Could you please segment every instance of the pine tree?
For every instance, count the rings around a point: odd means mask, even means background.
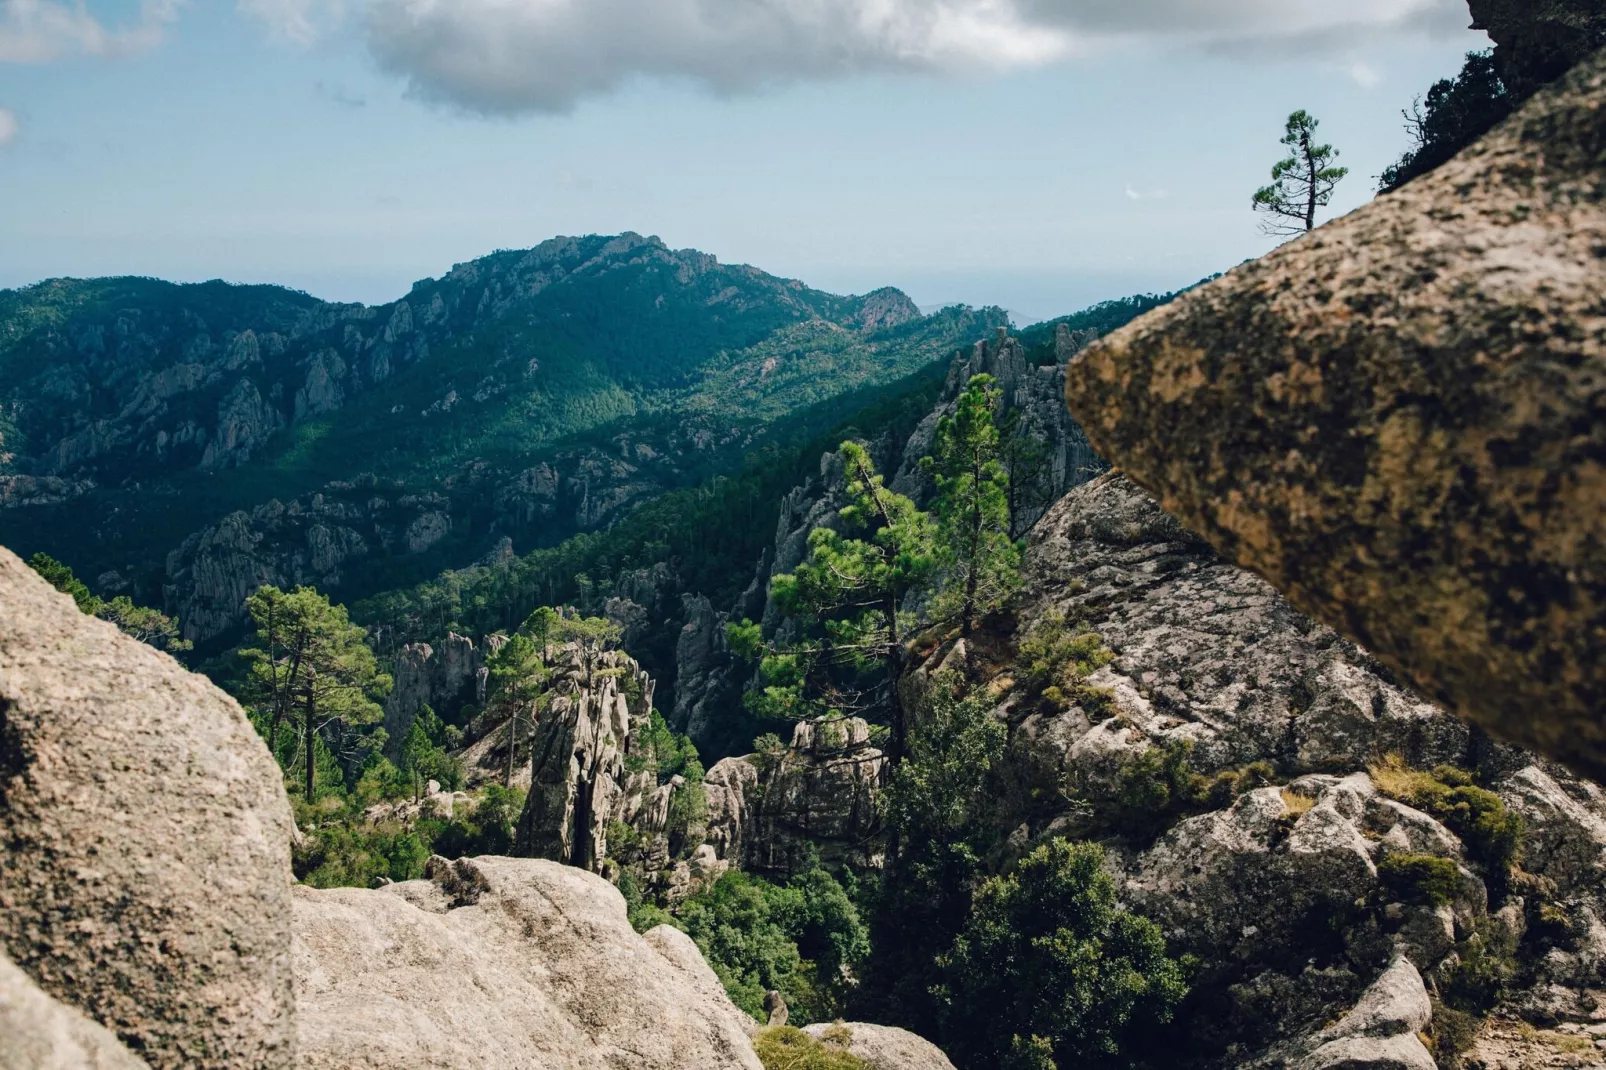
[[[506,715],[509,735],[508,753],[503,786],[511,786],[518,743],[521,718],[533,727],[548,694],[547,687],[551,674],[546,661],[551,618],[539,610],[488,659],[488,703],[490,708]]]
[[[934,476],[938,492],[934,507],[938,525],[937,555],[944,586],[937,607],[960,616],[962,636],[971,637],[978,616],[997,606],[1020,586],[1020,549],[1010,536],[1009,476],[1000,459],[1000,435],[994,416],[999,400],[992,376],[984,374],[973,377],[957,401],[953,414],[942,418],[937,428],[934,455],[923,459],[922,466]]]
[[[1289,149],[1289,155],[1274,165],[1272,172],[1272,184],[1258,190],[1253,197],[1253,208],[1266,216],[1261,229],[1270,236],[1294,236],[1315,229],[1317,210],[1330,204],[1337,185],[1349,173],[1347,168],[1332,166],[1339,153],[1330,145],[1318,145],[1314,140],[1319,121],[1301,109],[1289,117],[1281,143]]]
[[[335,605],[313,588],[300,587],[288,593],[268,585],[247,599],[247,609],[257,628],[257,647],[240,651],[249,666],[249,692],[270,708],[268,740],[273,747],[280,722],[299,710],[306,802],[314,802],[316,791],[317,741],[335,742],[335,728],[377,725],[383,713],[376,699],[389,692],[391,678],[380,671],[363,629],[350,623],[345,606]]]
[[[842,659],[862,668],[880,671],[882,693],[877,703],[888,713],[891,729],[891,755],[895,762],[903,751],[905,727],[900,686],[905,667],[904,599],[928,580],[934,569],[935,532],[930,518],[908,498],[887,488],[864,447],[850,440],[841,446],[850,503],[840,512],[840,530],[818,528],[810,536],[810,556],[793,574],[773,578],[772,590],[783,608],[822,622],[827,640],[809,647],[791,686],[802,689],[813,667]]]

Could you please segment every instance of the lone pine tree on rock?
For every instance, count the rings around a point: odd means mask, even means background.
[[[977,617],[996,607],[1020,585],[1020,548],[1011,537],[1010,479],[1001,458],[1001,436],[994,418],[1000,396],[992,376],[984,374],[973,377],[957,400],[955,412],[939,421],[934,455],[923,460],[922,467],[932,474],[938,491],[934,506],[938,526],[937,557],[942,577],[939,610],[960,618],[962,636],[971,637]]]
[[[1332,145],[1317,145],[1315,133],[1320,123],[1303,109],[1290,114],[1281,143],[1289,149],[1289,155],[1272,166],[1272,184],[1258,190],[1253,197],[1253,208],[1264,215],[1261,227],[1266,234],[1273,236],[1296,236],[1314,229],[1318,210],[1329,205],[1338,184],[1347,176],[1349,169],[1332,164],[1339,154]]]

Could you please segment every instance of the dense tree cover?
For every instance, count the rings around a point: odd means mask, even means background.
[[[759,663],[758,685],[748,692],[746,705],[758,718],[794,721],[819,716],[864,715],[888,726],[890,758],[897,763],[905,748],[908,714],[903,680],[912,633],[920,626],[944,628],[957,623],[959,635],[969,638],[979,617],[1005,604],[1019,586],[1020,547],[1011,539],[1010,494],[997,419],[998,398],[990,375],[974,376],[936,430],[934,453],[921,463],[937,484],[932,513],[922,512],[910,498],[890,490],[863,444],[849,440],[839,447],[846,499],[837,524],[810,532],[808,557],[791,573],[771,577],[771,596],[801,629],[781,643],[766,642],[760,628],[747,620],[727,627],[728,646],[738,657]]]
[[[1102,336],[1112,333],[1150,311],[1168,304],[1186,290],[1171,293],[1134,295],[1130,297],[1102,302],[1082,311],[1026,327],[1017,332],[1017,338],[1030,362],[1039,366],[1050,366],[1057,363],[1056,340],[1058,329],[1062,326],[1073,332],[1093,331]]]
[[[110,621],[126,634],[155,648],[175,653],[190,649],[191,644],[181,636],[178,622],[158,610],[136,605],[128,596],[118,596],[108,601],[95,596],[69,567],[43,553],[36,553],[28,561],[29,566],[59,590],[71,596],[82,612]]]
[[[1137,1066],[1163,1037],[1161,1030],[1186,991],[1182,966],[1169,958],[1159,928],[1118,908],[1099,847],[1050,840],[1005,874],[993,871],[1007,830],[998,822],[999,774],[1007,734],[985,695],[965,695],[960,680],[939,680],[911,735],[909,753],[895,771],[883,798],[891,848],[872,912],[872,948],[855,1010],[869,1020],[890,1021],[939,1040],[963,1070],[1002,1067],[1036,1070]]]
[[[1329,205],[1337,186],[1348,175],[1348,169],[1334,164],[1339,153],[1329,144],[1319,144],[1315,137],[1320,122],[1302,109],[1289,116],[1281,142],[1289,152],[1272,167],[1270,184],[1257,190],[1252,199],[1253,208],[1263,215],[1262,229],[1267,235],[1287,237],[1305,233],[1315,228],[1318,210]]]
[[[1503,82],[1492,51],[1468,52],[1462,70],[1453,78],[1440,80],[1404,114],[1412,145],[1396,163],[1387,168],[1379,178],[1379,192],[1390,192],[1418,177],[1438,168],[1510,115],[1521,101]]]
[[[939,1036],[940,1007],[933,988],[942,980],[937,962],[961,931],[969,915],[972,896],[986,875],[985,860],[1000,841],[987,803],[1007,738],[1005,726],[991,715],[989,703],[980,696],[962,697],[954,679],[939,682],[910,737],[907,756],[895,769],[883,797],[886,832],[891,845],[871,919],[872,954],[859,1000],[868,1019],[896,1022],[930,1037]]]
[[[525,795],[497,784],[485,788],[472,809],[445,820],[426,804],[419,817],[405,822],[389,815],[370,821],[367,810],[390,800],[396,784],[386,782],[396,771],[380,757],[349,793],[335,786],[313,807],[296,800],[296,818],[303,835],[293,849],[293,870],[297,878],[312,887],[375,887],[384,882],[420,879],[431,855],[453,858],[510,853],[515,828]]]
[[[1167,957],[1164,937],[1155,923],[1118,909],[1114,881],[1104,867],[1104,851],[1098,846],[1057,840],[1039,847],[1009,874],[989,879],[977,893],[972,913],[942,964],[943,1037],[960,1065],[974,1067],[1006,1066],[1020,1070],[1097,1070],[1137,1065],[1144,1050],[1153,1051],[1157,1031],[1168,1023],[1186,991],[1182,965]]]
[[[92,574],[116,566],[146,591],[158,589],[166,554],[190,534],[233,511],[337,489],[369,477],[402,485],[395,495],[447,489],[454,526],[442,543],[423,556],[377,547],[345,574],[340,594],[351,601],[397,585],[397,567],[409,583],[484,552],[494,517],[497,482],[562,453],[596,448],[615,456],[621,434],[670,461],[653,469],[666,486],[690,486],[742,472],[747,452],[796,446],[801,419],[812,439],[898,379],[943,359],[954,347],[1003,318],[999,310],[951,310],[891,327],[867,328],[860,323],[868,298],[837,298],[744,268],[718,266],[687,273],[670,261],[618,263],[615,270],[558,273],[560,281],[515,298],[522,254],[499,254],[449,278],[420,284],[407,301],[376,308],[372,317],[273,287],[177,286],[153,280],[62,280],[23,291],[0,291],[0,387],[23,404],[0,415],[8,453],[28,472],[30,450],[46,451],[87,418],[116,419],[139,377],[212,358],[249,330],[259,340],[260,358],[166,400],[164,413],[210,430],[227,393],[247,378],[289,425],[223,478],[199,468],[208,436],[182,438],[163,451],[113,449],[83,462],[98,486],[79,499],[0,516],[0,541],[27,551],[46,548]],[[314,352],[348,351],[343,331],[376,331],[397,315],[412,325],[379,372],[367,359],[341,372],[339,409],[321,413],[291,408]],[[509,532],[521,545],[552,544],[578,530],[573,522],[548,520]],[[606,240],[582,239],[569,269],[602,254]]]
[[[858,972],[869,952],[868,935],[852,893],[857,883],[850,872],[840,880],[816,864],[781,885],[734,870],[669,912],[642,905],[639,887],[633,878],[620,882],[638,930],[666,923],[680,927],[694,939],[735,1004],[758,1020],[765,1020],[764,995],[771,990],[782,992],[795,1024],[832,1020],[843,1013]]]
[[[512,629],[539,605],[573,604],[586,613],[598,610],[623,574],[661,562],[671,563],[683,589],[704,593],[718,606],[734,600],[750,581],[754,563],[773,540],[781,498],[818,469],[819,457],[846,437],[860,433],[907,435],[930,410],[941,391],[946,362],[932,365],[890,386],[871,388],[835,403],[811,407],[774,424],[764,444],[751,449],[736,475],[711,474],[703,485],[674,491],[635,510],[605,531],[574,536],[553,547],[532,551],[508,565],[459,569],[409,588],[396,589],[355,604],[355,618],[373,624],[386,651],[407,642],[439,640],[450,630],[472,635]],[[672,676],[674,635],[658,640],[663,649],[631,651],[663,682]]]

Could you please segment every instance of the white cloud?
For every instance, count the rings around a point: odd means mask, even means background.
[[[1348,69],[1348,74],[1355,83],[1365,89],[1376,88],[1383,80],[1383,74],[1378,70],[1363,61],[1352,64]]]
[[[0,147],[4,146],[14,139],[20,130],[20,125],[15,113],[0,107]]]
[[[638,76],[688,80],[727,94],[789,82],[871,72],[926,71],[967,68],[1000,69],[1046,62],[1066,54],[1072,43],[1064,30],[1024,21],[1009,0],[373,0],[364,18],[370,46],[382,66],[406,78],[417,95],[487,112],[565,111],[584,98],[609,93]]]
[[[1128,183],[1125,188],[1125,194],[1128,199],[1135,202],[1159,200],[1165,200],[1169,198],[1169,191],[1162,189],[1143,191],[1137,189],[1132,184]]]
[[[290,39],[308,42],[345,18],[347,2],[377,61],[424,98],[486,113],[560,112],[640,78],[688,81],[725,94],[752,91],[790,82],[884,72],[996,71],[1043,65],[1075,54],[1134,44],[1214,50],[1324,53],[1329,60],[1381,36],[1461,31],[1468,22],[1464,0],[1157,0],[238,0],[240,7]]]
[[[186,0],[143,0],[137,21],[125,26],[108,27],[90,11],[84,0],[0,0],[0,63],[40,64],[71,56],[113,57],[145,51],[162,43],[168,25],[175,21]]]
[[[238,10],[265,23],[275,35],[302,45],[309,45],[343,23],[346,16],[346,4],[341,0],[238,0]]]

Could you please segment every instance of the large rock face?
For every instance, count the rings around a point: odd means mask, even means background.
[[[530,742],[532,756],[530,788],[517,830],[516,851],[521,856],[547,859],[597,871],[607,855],[607,828],[621,808],[631,778],[625,760],[646,724],[652,708],[654,683],[631,659],[615,651],[587,658],[574,646],[561,653],[554,689],[560,692],[540,718]]]
[[[148,1070],[148,1065],[121,1045],[112,1033],[79,1012],[45,995],[27,975],[0,954],[0,1070]]]
[[[1079,622],[1099,634],[1112,655],[1081,698],[1055,702],[1000,682],[1023,675],[1005,664],[987,672],[1011,730],[999,810],[1015,852],[1054,835],[1104,840],[1126,904],[1160,924],[1175,952],[1195,955],[1201,965],[1183,1030],[1201,1065],[1225,1068],[1431,1067],[1432,1060],[1416,1038],[1426,994],[1449,992],[1472,937],[1506,957],[1512,985],[1499,1013],[1583,1029],[1606,1003],[1606,800],[1600,788],[1513,747],[1496,744],[1397,684],[1367,652],[1301,614],[1265,581],[1223,560],[1127,479],[1108,473],[1066,495],[1033,531],[1017,639],[1055,618]],[[1391,753],[1416,770],[1446,765],[1477,771],[1480,784],[1526,821],[1521,863],[1532,877],[1522,893],[1442,821],[1390,795],[1381,760]],[[1158,832],[1132,831],[1118,821],[1144,759],[1181,745],[1197,775],[1266,776],[1163,821]],[[1388,868],[1398,857],[1439,859],[1449,882],[1442,905],[1402,892]],[[963,660],[940,646],[927,663]]]
[[[0,948],[46,992],[111,1029],[154,1067],[280,1068],[291,1064],[293,1037],[289,958],[291,816],[277,767],[237,705],[207,681],[102,621],[85,616],[8,551],[0,550]]]
[[[1067,373],[1067,399],[1097,448],[1230,558],[1266,577],[1304,611],[1349,634],[1443,705],[1597,779],[1606,772],[1606,564],[1606,305],[1606,206],[1606,61],[1594,58],[1440,171],[1176,301],[1078,356]]]
[[[624,900],[606,880],[548,861],[484,858],[454,863],[432,860],[429,879],[378,890],[296,891],[295,967],[302,1068],[336,1070],[496,1070],[512,1066],[562,1070],[761,1070],[747,1035],[754,1024],[731,1004],[688,936],[663,927],[638,937],[627,921]]]

